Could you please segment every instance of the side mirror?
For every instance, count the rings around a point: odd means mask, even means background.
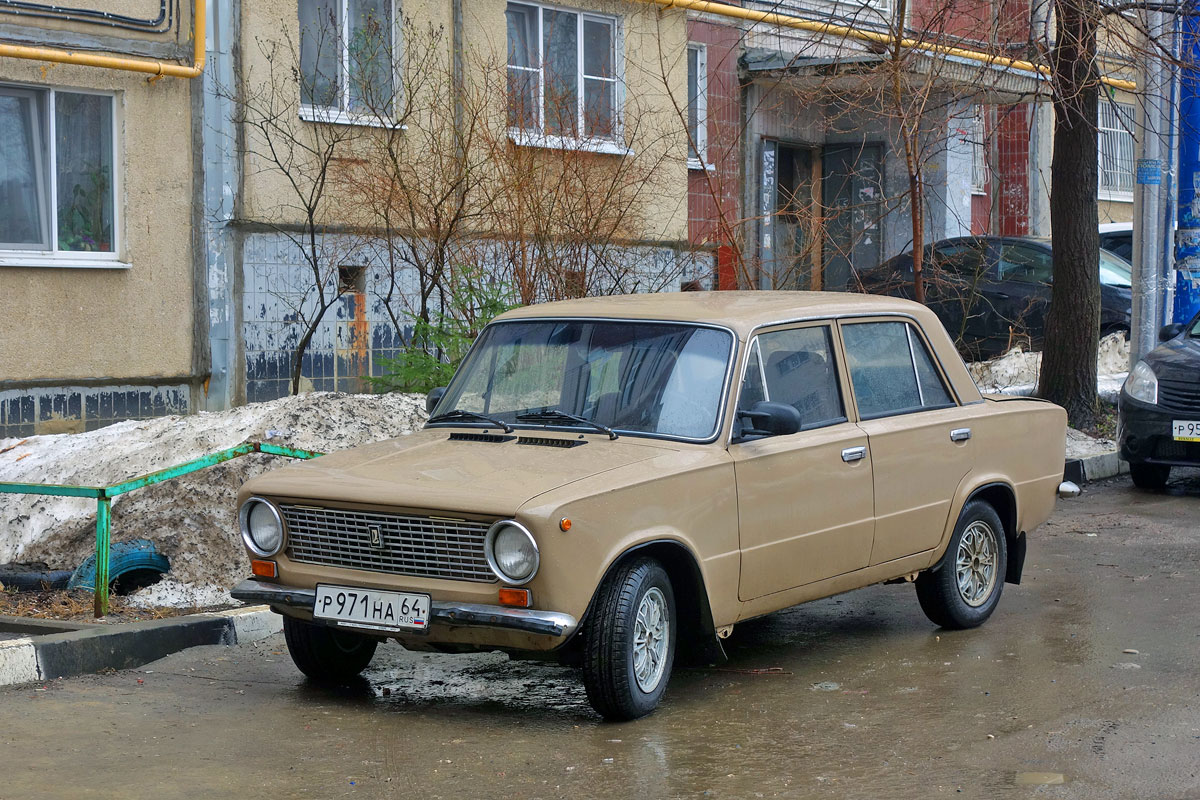
[[[443,397],[446,391],[446,387],[436,387],[429,391],[426,398],[426,409],[427,413],[431,413]]]
[[[749,410],[738,411],[739,416],[747,418],[751,424],[743,428],[743,435],[757,436],[778,435],[788,435],[799,431],[802,424],[800,412],[793,406],[783,403],[760,401]]]
[[[1185,326],[1180,323],[1173,323],[1164,326],[1159,330],[1158,338],[1160,342],[1165,342],[1176,337],[1183,332]]]

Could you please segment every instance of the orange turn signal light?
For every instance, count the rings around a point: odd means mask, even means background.
[[[559,526],[562,531],[566,532],[570,530],[572,526],[572,522],[571,519],[565,517],[560,519]]]
[[[499,601],[500,605],[524,608],[530,607],[531,603],[531,591],[528,589],[506,588],[499,589]]]
[[[277,565],[275,561],[259,560],[251,560],[251,567],[252,574],[259,577],[273,578],[277,578]]]

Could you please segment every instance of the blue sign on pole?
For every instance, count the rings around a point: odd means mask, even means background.
[[[1161,185],[1162,175],[1162,163],[1160,159],[1137,159],[1136,181],[1138,185]]]

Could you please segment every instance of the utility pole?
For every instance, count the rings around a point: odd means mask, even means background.
[[[1138,106],[1137,130],[1139,134],[1134,201],[1131,344],[1130,352],[1131,366],[1157,345],[1157,332],[1162,323],[1161,288],[1170,256],[1159,231],[1166,218],[1168,185],[1164,185],[1163,176],[1170,169],[1168,148],[1164,146],[1164,136],[1168,131],[1166,112],[1170,102],[1170,69],[1160,57],[1147,58],[1143,70],[1144,87]],[[1150,41],[1167,42],[1173,20],[1161,11],[1150,11],[1145,14],[1146,30]]]

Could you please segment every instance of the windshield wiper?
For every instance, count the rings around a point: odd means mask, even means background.
[[[568,413],[555,409],[545,409],[540,411],[518,414],[515,419],[522,422],[556,422],[581,424],[589,426],[598,431],[608,434],[611,440],[618,439],[618,434],[612,429],[585,417]]]
[[[506,433],[511,433],[513,430],[512,426],[498,419],[479,413],[461,409],[456,409],[431,417],[427,421],[427,423],[433,423],[445,421],[460,420],[477,420],[487,422],[499,427]]]

